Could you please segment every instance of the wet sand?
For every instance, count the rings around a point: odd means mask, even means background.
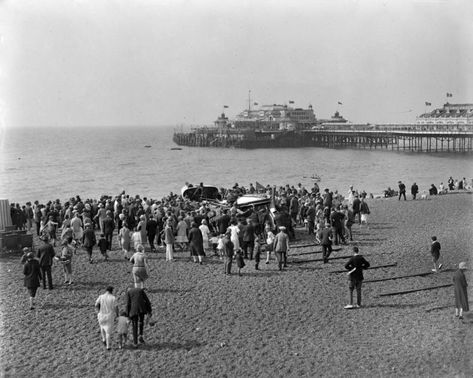
[[[155,326],[145,328],[145,344],[138,349],[127,348],[120,350],[116,344],[107,352],[101,342],[93,303],[109,284],[113,285],[122,309],[125,304],[125,290],[132,284],[131,267],[116,248],[111,254],[111,261],[103,262],[98,250],[93,250],[98,263],[89,265],[85,251],[80,251],[73,259],[74,285],[63,285],[62,266],[53,266],[54,291],[38,289],[36,310],[30,311],[18,254],[2,254],[0,260],[0,288],[2,301],[0,307],[0,376],[88,377],[93,376],[239,377],[318,376],[423,376],[436,377],[473,375],[473,320],[468,316],[462,321],[454,317],[453,288],[447,287],[392,296],[379,296],[384,293],[451,284],[453,272],[460,261],[466,261],[470,267],[473,241],[473,195],[466,193],[433,197],[428,200],[400,201],[395,198],[368,200],[371,211],[369,229],[353,226],[355,243],[372,266],[398,264],[393,266],[365,271],[363,290],[363,308],[345,311],[348,298],[347,274],[330,272],[342,270],[347,258],[330,260],[328,264],[313,260],[320,259],[319,247],[292,248],[289,257],[289,269],[280,273],[273,258],[270,264],[261,263],[261,271],[255,271],[253,262],[248,261],[241,277],[223,275],[223,261],[216,257],[209,257],[203,266],[191,262],[187,252],[177,252],[175,262],[166,262],[163,249],[158,253],[149,255],[152,271],[146,285],[157,322]],[[430,238],[436,234],[442,246],[444,267],[440,273],[393,280],[373,282],[367,281],[431,272]],[[332,257],[352,255],[350,244],[333,253]],[[303,229],[299,229],[297,245],[306,244],[310,241]],[[466,278],[473,286],[473,277],[469,271]]]

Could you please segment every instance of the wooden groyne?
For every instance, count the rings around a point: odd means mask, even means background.
[[[325,128],[297,130],[253,130],[206,128],[196,128],[188,132],[175,132],[173,139],[176,144],[195,147],[250,148],[307,147],[340,148],[373,149],[381,149],[397,151],[430,152],[473,152],[473,125],[451,125],[447,128],[436,129],[432,127],[428,128],[424,125],[377,125],[372,126],[330,129]]]

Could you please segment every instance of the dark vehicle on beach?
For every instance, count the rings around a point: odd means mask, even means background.
[[[181,193],[182,197],[194,201],[210,200],[213,201],[221,201],[222,197],[220,192],[218,188],[214,186],[202,185],[197,186],[185,186],[181,189]]]

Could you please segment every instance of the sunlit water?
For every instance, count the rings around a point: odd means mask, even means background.
[[[97,197],[103,194],[117,194],[123,190],[133,195],[137,194],[153,198],[160,198],[170,192],[178,192],[186,181],[228,187],[236,183],[247,186],[250,182],[275,185],[296,185],[300,183],[309,188],[314,183],[309,177],[315,173],[323,179],[318,185],[345,193],[350,185],[370,193],[379,194],[389,186],[396,188],[398,180],[404,181],[408,187],[415,181],[423,191],[433,184],[446,183],[449,176],[460,179],[466,177],[470,183],[473,176],[473,155],[454,153],[413,153],[371,150],[308,148],[294,149],[259,149],[255,150],[182,147],[182,150],[171,150],[175,145],[172,140],[173,128],[132,127],[126,128],[31,128],[5,129],[1,135],[0,196],[14,202],[63,200],[78,194],[84,197]]]

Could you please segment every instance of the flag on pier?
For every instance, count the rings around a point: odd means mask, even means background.
[[[427,106],[431,106],[432,104],[429,102],[425,102],[426,107]]]

